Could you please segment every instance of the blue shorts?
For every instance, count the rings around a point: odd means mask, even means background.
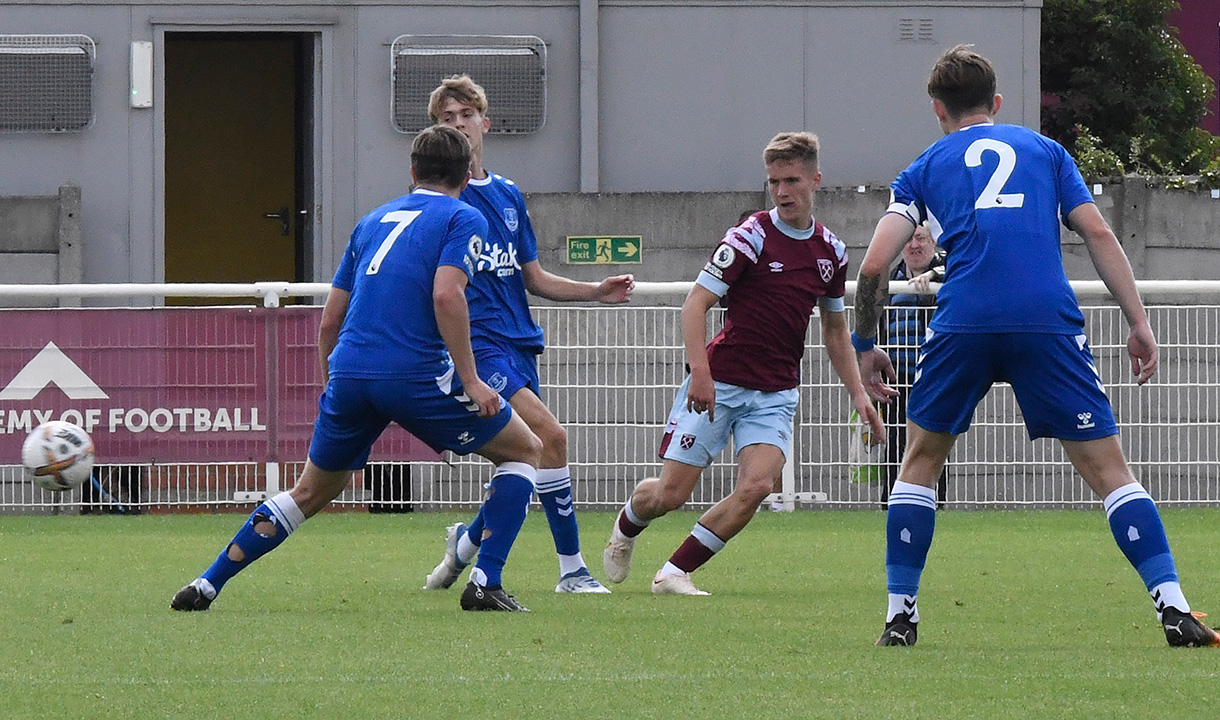
[[[1012,333],[978,334],[929,331],[920,352],[907,407],[907,418],[926,430],[957,435],[968,429],[975,407],[995,382],[1007,382],[1013,387],[1030,439],[1049,437],[1072,441],[1092,440],[1117,434],[1117,425],[1084,334]]]
[[[529,388],[535,395],[540,397],[540,382],[537,363],[537,354],[491,346],[475,347],[474,353],[477,369],[481,379],[504,398],[509,399],[522,388]]]
[[[449,392],[444,392],[437,381],[413,381],[394,379],[331,378],[318,402],[319,410],[309,450],[309,458],[318,468],[329,471],[359,469],[365,465],[372,445],[392,420],[436,451],[449,450],[461,455],[476,451],[501,431],[511,419],[511,408],[501,396],[501,411],[491,418],[479,418],[477,407],[464,394],[460,380],[453,373]]]
[[[715,422],[709,421],[707,413],[695,413],[686,410],[689,379],[688,375],[680,387],[671,410],[659,452],[660,458],[678,461],[688,465],[706,468],[724,448],[731,432],[736,452],[751,444],[768,444],[778,447],[787,458],[789,454],[792,424],[798,401],[798,390],[794,388],[777,392],[764,392],[715,381],[716,401]]]

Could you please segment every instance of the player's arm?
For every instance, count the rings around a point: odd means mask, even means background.
[[[491,417],[500,411],[500,399],[498,394],[483,382],[478,376],[472,348],[468,305],[464,294],[469,279],[461,268],[441,264],[434,275],[433,292],[434,311],[441,336],[448,350],[456,371],[463,384],[466,395],[480,407],[479,417]]]
[[[319,330],[318,342],[320,366],[324,385],[329,381],[329,356],[333,351],[337,343],[340,330],[346,315],[350,300],[351,293],[333,286],[329,292],[326,303],[323,309]]]
[[[887,379],[892,380],[896,377],[888,355],[874,346],[879,322],[888,296],[888,270],[914,232],[914,224],[906,215],[890,212],[880,219],[859,270],[855,301],[855,329],[850,339],[851,343],[859,353],[859,372],[866,391],[875,400],[887,402],[898,392],[886,384]]]
[[[820,313],[823,342],[832,365],[852,399],[853,404],[860,417],[866,419],[872,429],[873,437],[882,440],[887,436],[879,415],[862,383],[844,314],[841,310],[835,311],[823,306]]]
[[[1127,257],[1113,232],[1092,201],[1080,204],[1067,215],[1068,226],[1082,237],[1093,264],[1105,285],[1120,307],[1130,328],[1127,344],[1133,372],[1139,385],[1147,382],[1156,371],[1158,363],[1158,348]]]
[[[691,376],[687,396],[687,410],[696,413],[707,411],[709,415],[709,420],[714,420],[716,398],[714,382],[711,375],[706,343],[707,322],[706,317],[708,310],[718,302],[720,297],[697,282],[689,292],[681,311],[681,325],[686,354]]]
[[[634,288],[633,275],[629,274],[608,277],[599,283],[576,281],[549,272],[542,268],[539,261],[535,260],[527,263],[522,267],[523,277],[527,291],[534,295],[553,301],[596,301],[607,304],[627,303]]]

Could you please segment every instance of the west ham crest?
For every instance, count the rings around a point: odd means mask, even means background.
[[[824,282],[828,282],[834,277],[834,265],[829,259],[818,258],[818,267],[821,277]]]
[[[518,216],[516,208],[512,207],[507,207],[503,209],[504,219],[508,229],[512,232],[516,232],[518,228]]]
[[[690,450],[693,446],[695,442],[695,436],[691,434],[683,434],[680,440],[680,445],[683,450]]]

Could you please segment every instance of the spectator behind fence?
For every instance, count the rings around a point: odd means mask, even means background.
[[[459,602],[462,610],[526,610],[500,586],[503,567],[527,513],[542,445],[538,438],[495,390],[480,380],[471,346],[470,317],[465,293],[488,232],[486,219],[457,197],[470,176],[471,145],[459,131],[436,125],[420,133],[412,143],[410,170],[415,189],[369,213],[357,224],[337,269],[320,323],[318,344],[324,388],[304,470],[292,490],[275,495],[258,506],[204,574],[174,594],[170,607],[180,611],[206,611],[228,581],[282,541],[347,488],[353,470],[365,466],[372,445],[392,420],[437,451],[446,449],[462,455],[475,451],[496,465],[482,513],[486,521],[483,549]]]
[[[907,399],[915,376],[918,354],[924,340],[928,324],[936,308],[936,295],[927,293],[930,282],[943,282],[946,255],[938,249],[925,222],[918,226],[903,250],[902,259],[889,275],[891,281],[909,281],[920,293],[898,293],[890,297],[885,315],[879,324],[879,341],[886,346],[895,370],[895,388],[898,392],[892,402],[882,404],[879,409],[887,428],[886,456],[882,481],[882,502],[887,502],[891,488],[897,479],[907,436],[906,419]],[[946,499],[947,470],[942,469],[937,486],[937,504],[942,507]]]
[[[1002,103],[991,62],[962,44],[944,53],[934,65],[927,88],[942,136],[892,182],[892,203],[878,223],[859,272],[853,345],[859,351],[860,373],[871,396],[880,401],[896,394],[884,381],[894,375],[888,355],[874,347],[886,273],[919,223],[935,218],[936,239],[947,251],[948,268],[908,402],[909,443],[887,509],[885,562],[888,596],[885,627],[877,645],[914,645],[919,617],[917,594],[935,529],[935,484],[956,438],[967,430],[979,401],[997,381],[1011,384],[1030,438],[1057,437],[1070,461],[1102,502],[1113,538],[1146,587],[1169,646],[1220,647],[1220,634],[1195,619],[1182,589],[1161,517],[1149,493],[1135,480],[1118,440],[1118,429],[1084,331],[1084,317],[1062,266],[1060,221],[1081,236],[1095,268],[1129,324],[1127,350],[1136,382],[1142,385],[1155,375],[1158,349],[1125,252],[1098,209],[1073,160],[1061,145],[1023,126],[993,123]],[[1056,589],[1046,588],[1048,612],[1080,612],[1080,608],[1054,608]],[[1082,627],[1080,642],[1105,628]],[[1063,548],[1061,560],[1072,561],[1071,548]]]

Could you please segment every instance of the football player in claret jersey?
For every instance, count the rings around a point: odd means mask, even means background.
[[[1131,474],[1118,441],[1117,427],[1084,333],[1084,318],[1062,267],[1059,220],[1083,238],[1095,267],[1130,325],[1127,347],[1136,381],[1145,384],[1157,369],[1157,346],[1126,255],[1098,210],[1071,157],[1059,144],[1026,128],[992,122],[1002,103],[991,63],[965,45],[947,50],[934,66],[928,85],[933,110],[944,135],[893,181],[890,210],[880,219],[860,269],[853,344],[858,352],[862,378],[872,397],[885,401],[895,393],[884,381],[894,377],[889,357],[873,345],[887,271],[918,223],[927,220],[938,243],[947,250],[947,275],[919,359],[907,406],[908,442],[899,477],[890,494],[887,521],[886,575],[889,598],[885,628],[877,645],[914,645],[919,617],[917,593],[934,531],[936,500],[933,488],[955,439],[968,428],[977,403],[995,382],[1009,382],[1018,400],[1030,438],[1059,438],[1069,459],[1103,503],[1113,537],[1148,589],[1170,646],[1220,646],[1220,635],[1194,618],[1178,581],[1174,560],[1154,501]]]
[[[357,224],[336,273],[323,313],[319,333],[320,362],[325,385],[304,471],[291,491],[281,493],[260,504],[207,571],[173,596],[171,608],[183,611],[206,610],[228,580],[279,544],[347,487],[353,470],[364,467],[372,444],[392,420],[438,451],[477,452],[496,464],[483,514],[487,529],[483,552],[459,603],[464,610],[525,610],[501,585],[502,569],[528,509],[542,443],[494,390],[479,379],[470,342],[470,320],[465,291],[487,234],[485,218],[457,197],[469,176],[470,146],[462,133],[436,125],[418,134],[411,148],[411,172],[416,189],[368,214]]]
[[[734,492],[702,515],[689,536],[652,579],[653,594],[707,595],[694,585],[689,574],[707,562],[747,525],[779,476],[790,449],[792,422],[798,402],[799,366],[813,307],[819,307],[823,341],[828,355],[861,417],[866,418],[879,438],[885,432],[860,380],[844,316],[844,296],[848,260],[845,245],[813,217],[815,191],[820,183],[817,137],[805,131],[775,135],[762,153],[774,209],[753,214],[725,234],[691,289],[681,311],[682,332],[690,373],[679,389],[661,441],[662,476],[641,481],[615,520],[603,558],[607,578],[614,583],[626,580],[636,539],[652,521],[682,506],[689,498],[702,472],[726,445],[731,433],[737,454],[737,483]],[[722,297],[727,299],[723,329],[706,345],[706,314]]]
[[[553,537],[559,561],[558,593],[606,593],[610,592],[591,575],[582,556],[568,463],[566,431],[542,402],[537,357],[544,349],[543,332],[532,317],[526,292],[554,301],[627,302],[634,286],[632,274],[608,277],[599,283],[574,281],[545,271],[540,265],[536,240],[522,194],[513,181],[485,170],[483,163],[484,135],[491,127],[485,91],[467,75],[448,77],[431,93],[428,110],[433,121],[459,129],[470,141],[473,155],[471,180],[460,197],[485,215],[490,231],[477,258],[467,297],[472,309],[472,340],[481,378],[503,395],[544,444],[535,486]],[[426,580],[426,589],[448,589],[477,554],[484,534],[484,516],[481,512],[468,526],[459,522],[448,529],[445,556]]]

